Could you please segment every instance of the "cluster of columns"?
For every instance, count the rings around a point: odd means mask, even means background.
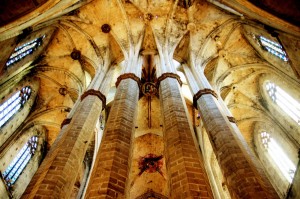
[[[130,167],[129,162],[131,154],[132,143],[135,127],[135,120],[137,112],[137,106],[139,95],[139,82],[141,71],[141,65],[142,63],[140,59],[136,58],[135,60],[128,61],[123,74],[118,79],[117,84],[116,82],[117,89],[112,107],[109,114],[100,148],[96,158],[94,168],[91,175],[85,196],[86,199],[95,198],[125,198],[126,191],[125,193],[126,184]]]
[[[173,74],[160,82],[159,87],[160,100],[163,120],[164,132],[164,138],[166,162],[170,191],[170,198],[213,198],[213,196],[206,173],[204,169],[204,166],[200,158],[200,153],[196,143],[192,127],[187,116],[187,108],[181,93],[180,85],[181,83],[178,79],[173,77],[178,76],[170,58],[167,54],[160,53],[160,57],[156,57],[157,71],[157,75],[161,77],[165,74]]]
[[[163,121],[165,152],[170,198],[213,198],[213,194],[206,174],[198,145],[196,141],[193,129],[187,115],[187,109],[180,88],[180,80],[169,56],[162,54],[156,57],[157,73],[159,81],[159,92]],[[127,188],[133,139],[139,96],[141,67],[142,61],[138,56],[134,56],[132,60],[127,60],[127,65],[118,80],[117,89],[114,100],[105,128],[101,144],[96,156],[85,193],[85,198],[129,198]],[[59,135],[48,154],[21,198],[69,198],[76,180],[78,171],[83,161],[88,145],[92,138],[94,130],[102,109],[105,105],[105,89],[111,77],[104,78],[105,73],[102,71],[97,74],[88,90],[84,93],[68,119],[64,124]],[[230,193],[233,198],[279,198],[267,178],[263,175],[261,167],[229,120],[218,100],[217,95],[211,88],[202,71],[196,73],[185,65],[184,70],[194,95],[194,102],[201,114],[203,121],[227,184]]]
[[[252,153],[239,131],[231,115],[228,115],[228,111],[219,101],[217,93],[213,91],[202,70],[196,72],[184,64],[184,70],[192,92],[194,95],[194,104],[198,109],[201,115],[204,126],[207,132],[226,182],[231,197],[236,198],[279,198],[275,190],[263,172],[262,167],[255,156]]]
[[[100,87],[100,83],[106,86],[109,79],[104,79],[104,74],[100,73],[95,76],[93,81],[87,91],[82,95],[80,100],[75,104],[73,109],[68,118],[63,121],[61,131],[41,165],[29,184],[21,198],[70,198],[74,185],[76,181],[78,172],[83,163],[84,158],[88,147],[91,140],[94,135],[94,129],[99,119],[103,106],[105,106],[105,96],[101,93],[101,89],[105,88],[105,86]]]

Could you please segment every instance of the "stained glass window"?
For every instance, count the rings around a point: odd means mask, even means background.
[[[22,148],[18,153],[18,154],[9,165],[3,173],[3,178],[8,187],[11,187],[16,181],[34,154],[37,148],[38,141],[38,137],[36,136],[32,136],[28,141]]]
[[[30,54],[32,54],[40,45],[41,47],[42,42],[45,37],[45,35],[42,36],[37,38],[24,44],[20,46],[16,47],[14,51],[7,61],[6,64],[7,67],[19,61],[23,58]]]
[[[275,84],[271,82],[269,82],[266,84],[266,88],[268,92],[268,93],[272,100],[273,101],[285,112],[294,120],[300,125],[300,103],[298,102],[283,90],[278,86]]]
[[[286,154],[273,138],[272,138],[268,132],[263,131],[263,132],[260,133],[261,136],[261,140],[264,147],[268,152],[268,153],[270,156],[274,161],[279,169],[288,181],[291,183],[295,173],[296,167],[292,161],[290,160]]]
[[[18,110],[20,110],[29,98],[31,93],[31,89],[29,86],[25,86],[27,87],[24,87],[20,90],[17,92],[6,101],[0,105],[0,129]]]
[[[262,36],[257,36],[259,42],[263,48],[272,54],[276,56],[284,61],[288,61],[286,54],[286,53],[281,45],[278,43],[268,39]]]

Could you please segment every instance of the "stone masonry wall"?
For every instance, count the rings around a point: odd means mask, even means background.
[[[202,161],[200,161],[199,154],[196,147],[195,142],[188,120],[186,110],[183,99],[182,99],[177,80],[168,78],[161,82],[160,87],[160,97],[163,116],[164,124],[164,133],[166,156],[167,171],[169,179],[170,193],[170,198],[180,198],[184,199],[193,198],[213,198],[211,190],[206,173],[205,172]]]
[[[93,136],[94,128],[99,117],[102,108],[100,99],[95,96],[87,96],[83,101],[74,115],[70,124],[66,127],[64,134],[59,137],[56,144],[51,149],[23,195],[22,198],[58,198],[62,199],[64,198],[68,199],[73,189],[80,167],[82,164],[89,142]]]
[[[129,169],[129,162],[132,139],[134,131],[139,91],[137,83],[131,79],[124,79],[119,85],[115,97],[106,125],[102,141],[91,176],[85,198],[89,199],[98,198],[125,198],[125,190]]]
[[[213,147],[227,184],[230,193],[233,198],[278,198],[277,194],[268,180],[265,175],[259,175],[263,172],[258,171],[262,168],[257,168],[255,164],[252,161],[250,156],[241,148],[241,144],[232,133],[234,133],[227,120],[220,110],[220,108],[212,95],[207,94],[200,97],[197,102],[206,129]]]

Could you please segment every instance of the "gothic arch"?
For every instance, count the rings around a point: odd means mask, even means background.
[[[31,92],[30,96],[28,100],[24,105],[22,109],[11,117],[10,120],[7,121],[5,125],[1,127],[1,131],[0,137],[1,137],[0,141],[0,145],[4,144],[5,142],[15,131],[21,125],[28,115],[31,110],[31,108],[33,105],[39,89],[39,83],[38,79],[34,78],[35,79],[26,78],[28,79],[24,79],[14,87],[13,87],[9,90],[5,90],[2,94],[3,99],[2,102],[9,99],[11,96],[21,89],[26,86],[30,86],[31,90]]]
[[[297,148],[291,141],[284,133],[280,133],[281,129],[273,122],[268,123],[262,122],[256,122],[254,130],[253,141],[255,152],[261,161],[264,167],[267,174],[270,178],[272,183],[277,190],[281,197],[286,197],[287,192],[289,185],[288,181],[281,172],[274,162],[274,161],[263,146],[260,133],[264,131],[271,134],[271,137],[273,137],[286,154],[288,150],[289,151],[288,155],[291,161],[296,165],[297,163],[297,156],[294,155],[297,153]]]
[[[3,150],[0,151],[0,160],[5,164],[1,164],[0,168],[2,175],[4,171],[13,160],[21,149],[28,141],[33,135],[38,137],[37,147],[34,154],[29,161],[24,169],[15,182],[12,187],[7,187],[7,189],[4,193],[2,189],[0,193],[1,196],[5,196],[9,195],[15,198],[19,198],[28,184],[30,180],[39,166],[45,154],[46,148],[45,144],[47,137],[45,127],[37,125],[27,129],[21,135],[10,142],[10,145]]]

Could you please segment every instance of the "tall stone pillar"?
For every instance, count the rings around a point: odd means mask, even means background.
[[[181,94],[180,87],[181,82],[179,77],[176,73],[172,73],[175,69],[172,65],[172,60],[161,60],[162,59],[168,59],[161,55],[161,59],[156,56],[156,61],[158,74],[159,88],[159,96],[161,104],[161,108],[163,117],[164,133],[167,173],[169,181],[170,193],[170,198],[180,198],[184,199],[195,198],[213,198],[210,186],[200,156],[199,148],[197,147],[195,135],[193,133],[192,127],[187,116],[187,108],[184,100]]]
[[[203,71],[196,71],[198,72],[191,71],[189,67],[185,65],[184,70],[192,92],[194,95],[194,106],[197,106],[201,114],[202,119],[217,158],[219,164],[226,181],[227,186],[230,193],[233,198],[251,198],[255,199],[262,198],[279,198],[276,192],[267,178],[263,173],[260,165],[254,155],[252,155],[248,145],[243,142],[243,138],[232,126],[227,116],[227,112],[224,112],[218,101],[218,95],[213,91],[204,75]]]
[[[141,74],[142,58],[137,61],[131,60],[124,71],[125,73],[120,76],[116,84],[117,89],[112,107],[109,114],[101,144],[97,155],[86,193],[85,198],[89,199],[96,198],[125,198],[125,192],[126,182],[128,178],[131,149],[131,145],[134,133],[139,93],[140,81],[137,74]]]
[[[83,163],[86,151],[90,141],[93,136],[95,126],[99,118],[102,108],[102,102],[105,107],[105,97],[99,90],[99,82],[102,82],[103,78],[103,74],[98,73],[93,80],[91,86],[81,97],[80,102],[75,106],[76,111],[72,111],[71,117],[65,120],[62,125],[62,129],[57,139],[56,139],[49,152],[31,181],[22,197],[23,198],[55,198],[66,199],[70,198],[80,167]]]

